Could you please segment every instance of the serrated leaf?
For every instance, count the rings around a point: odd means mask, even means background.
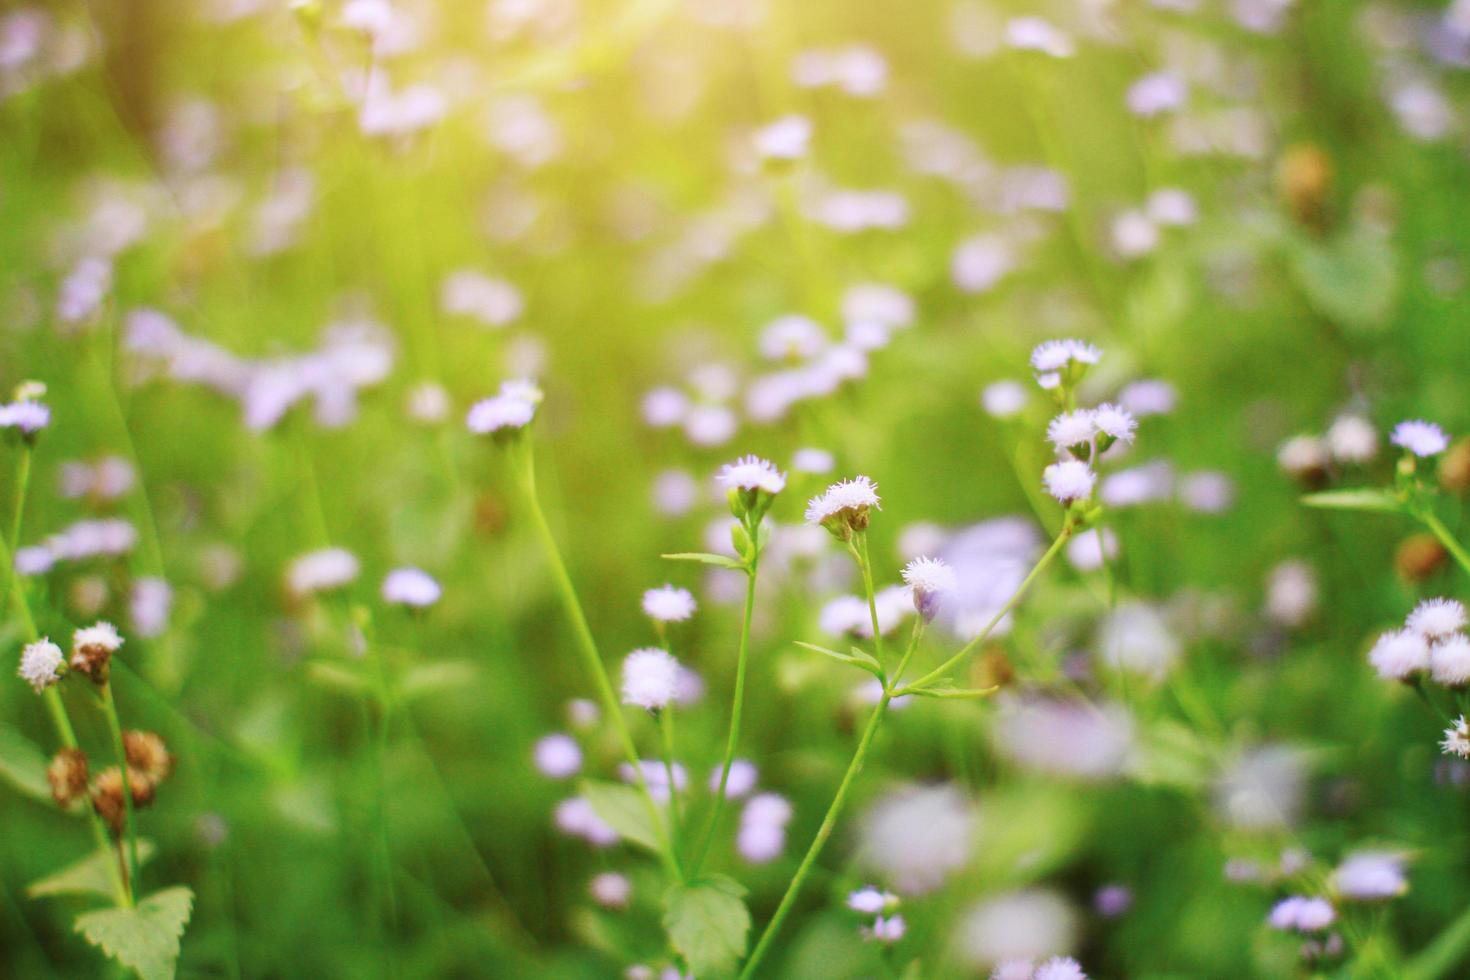
[[[744,570],[744,564],[737,560],[723,555],[708,553],[674,553],[661,555],[661,557],[668,560],[697,562],[735,570]]]
[[[598,781],[584,781],[581,785],[581,792],[591,805],[595,813],[624,839],[656,853],[662,850],[658,831],[651,822],[648,802],[640,791],[630,786]]]
[[[29,885],[26,890],[27,897],[36,898],[74,894],[95,894],[111,900],[115,897],[117,877],[112,869],[119,868],[117,851],[110,847],[95,852]],[[137,842],[139,865],[144,864],[155,853],[155,845],[149,840],[140,837]]]
[[[469,684],[474,680],[477,668],[472,662],[461,660],[449,660],[416,665],[405,671],[399,683],[399,693],[406,700]]]
[[[797,646],[816,652],[845,664],[852,665],[871,673],[875,676],[881,677],[882,669],[878,661],[869,654],[856,648],[852,650],[851,654],[847,654],[817,645],[800,641],[794,641]]]
[[[51,802],[52,798],[46,774],[48,761],[44,752],[9,725],[0,724],[0,778],[22,793],[35,799]]]
[[[1376,488],[1355,488],[1312,493],[1302,497],[1301,501],[1305,506],[1323,509],[1333,509],[1380,512],[1403,512],[1406,506],[1392,491]]]
[[[173,980],[180,951],[180,941],[192,913],[193,893],[187,886],[176,886],[154,894],[130,908],[108,908],[86,913],[76,918],[75,929],[90,943],[101,948],[107,955],[133,970],[144,980]]]
[[[978,699],[990,696],[999,690],[999,686],[977,689],[966,689],[944,686],[942,687],[926,687],[910,689],[901,689],[900,695],[910,694],[925,697],[930,697],[942,699]]]
[[[731,972],[745,952],[751,918],[743,900],[746,890],[737,883],[724,875],[714,875],[688,884],[674,884],[665,894],[663,923],[673,946],[685,959],[693,975],[701,978]]]

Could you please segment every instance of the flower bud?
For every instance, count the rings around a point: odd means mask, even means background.
[[[1395,551],[1394,566],[1399,577],[1408,584],[1417,584],[1425,581],[1442,569],[1449,560],[1449,554],[1440,542],[1430,533],[1418,533],[1405,538]]]
[[[47,780],[50,785],[53,798],[60,807],[67,807],[76,800],[86,795],[88,783],[88,763],[85,755],[79,748],[63,748],[52,759],[47,769]]]

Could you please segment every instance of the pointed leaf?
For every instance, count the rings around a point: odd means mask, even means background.
[[[656,853],[662,850],[658,832],[651,822],[648,802],[640,791],[634,787],[599,781],[584,781],[581,785],[582,793],[598,816],[615,830],[622,838]]]
[[[1306,495],[1301,498],[1303,504],[1313,508],[1385,512],[1403,512],[1406,506],[1392,491],[1376,488],[1356,488],[1321,492]]]
[[[964,689],[945,686],[947,687],[927,687],[911,689],[901,689],[900,695],[906,694],[943,699],[978,699],[987,697],[999,690],[998,686],[980,689]]]
[[[404,673],[399,683],[399,694],[407,700],[455,687],[461,687],[473,681],[476,673],[476,665],[466,660],[448,660],[415,665]]]
[[[0,723],[0,780],[4,781],[23,794],[50,803],[52,799],[46,773],[48,761],[44,752],[13,728]]]
[[[343,692],[355,695],[360,695],[370,692],[374,686],[359,664],[344,661],[323,659],[309,663],[307,669],[308,676],[311,680],[324,686]]]
[[[702,978],[731,972],[745,952],[751,918],[744,902],[745,888],[724,875],[714,875],[688,884],[674,884],[665,894],[663,923],[673,946],[686,960],[692,975]]]
[[[173,980],[180,951],[180,941],[192,912],[193,892],[186,886],[177,886],[154,894],[130,908],[108,908],[86,913],[76,918],[75,929],[94,945],[99,947],[110,957],[135,971],[144,980]]]
[[[28,897],[35,898],[73,894],[95,894],[110,900],[116,896],[116,867],[120,871],[117,852],[111,847],[95,852],[29,885],[26,890]],[[137,842],[140,867],[155,853],[155,845],[149,840],[140,837]]]
[[[876,659],[855,647],[850,655],[817,645],[800,641],[794,641],[797,646],[816,652],[842,663],[858,667],[881,678],[881,667]]]
[[[697,562],[735,570],[745,570],[745,565],[736,559],[722,555],[709,553],[675,553],[661,555],[662,558],[669,560]]]

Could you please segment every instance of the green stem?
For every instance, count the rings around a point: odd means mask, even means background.
[[[1454,920],[1425,948],[1408,963],[1403,973],[1404,980],[1438,980],[1464,959],[1467,951],[1470,951],[1470,909],[1466,909]]]
[[[110,680],[102,683],[100,691],[102,702],[120,769],[124,801],[125,827],[128,849],[129,879],[135,892],[140,868],[134,810],[134,803],[124,740]]]
[[[889,682],[884,689],[891,694],[897,690],[903,673],[910,659],[915,651],[927,625],[926,620],[921,616],[917,616],[910,637],[908,644]]]
[[[669,823],[670,845],[674,853],[679,853],[679,828],[680,822],[678,797],[674,766],[674,734],[673,705],[669,704],[659,711],[659,725],[662,737],[663,759],[669,794]]]
[[[398,923],[398,904],[393,876],[392,855],[388,826],[388,788],[386,767],[391,721],[394,707],[392,691],[384,661],[385,652],[379,647],[366,652],[375,662],[379,692],[378,730],[375,745],[378,790],[377,815],[379,879],[384,890],[389,927],[396,930]],[[384,942],[385,953],[391,951],[391,944]]]
[[[668,831],[649,790],[635,745],[623,714],[621,704],[605,668],[557,544],[536,493],[533,450],[526,435],[516,436],[525,444],[511,449],[521,481],[532,523],[541,541],[561,603],[572,624],[584,665],[592,677],[606,714],[613,725],[623,752],[633,771],[636,783],[643,797],[653,827],[662,838],[661,856],[670,874],[677,880],[684,880],[678,858],[670,846]]]
[[[691,865],[691,875],[697,875],[710,848],[726,798],[728,778],[737,748],[743,710],[744,692],[748,660],[749,643],[755,598],[758,561],[758,552],[752,559],[747,572],[747,584],[730,721],[720,779],[713,804],[702,837],[702,841]]]
[[[928,685],[948,672],[984,641],[1005,616],[1019,603],[1039,575],[1054,559],[1076,530],[1072,521],[1068,520],[1054,541],[1009,599],[984,627],[981,632],[952,657],[917,681],[907,685],[896,693],[903,694]]]
[[[1436,537],[1466,573],[1470,575],[1470,555],[1465,549],[1454,537],[1433,511],[1426,509],[1419,513],[1420,520]]]
[[[741,980],[755,976],[756,970],[774,940],[822,849],[830,836],[845,805],[852,786],[863,767],[866,757],[893,695],[885,691],[867,723],[852,759],[814,839],[790,883],[776,911],[746,963],[740,975]]]
[[[18,548],[24,507],[31,469],[32,449],[28,443],[23,445],[17,470],[14,507],[6,541],[9,555],[12,559]],[[0,610],[8,604],[9,596],[17,574],[12,560],[6,562],[3,576],[4,585],[0,595]]]
[[[882,636],[876,604],[876,598],[871,569],[866,531],[861,531],[856,536],[861,548],[849,544],[850,549],[860,569],[864,586],[874,637],[875,655],[881,666],[884,660],[882,642]]]

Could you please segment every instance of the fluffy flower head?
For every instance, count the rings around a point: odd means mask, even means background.
[[[651,710],[663,708],[674,698],[678,684],[679,674],[679,664],[668,652],[657,648],[642,648],[632,652],[624,660],[622,674],[622,699],[624,703],[639,706]]]
[[[63,662],[63,653],[59,647],[45,637],[24,647],[19,663],[18,676],[26,681],[39,693],[59,680]]]
[[[1390,442],[1419,457],[1431,457],[1443,452],[1448,446],[1448,437],[1437,424],[1420,420],[1409,420],[1398,423],[1392,431]]]
[[[1096,475],[1086,463],[1075,460],[1067,460],[1047,466],[1043,472],[1043,478],[1046,490],[1060,502],[1065,504],[1089,498],[1092,494],[1096,481]]]
[[[880,501],[875,485],[867,476],[860,476],[833,484],[825,491],[810,500],[805,513],[805,519],[808,524],[824,526],[840,539],[846,540],[853,532],[867,529],[870,509],[880,509]]]
[[[1407,629],[1430,640],[1444,639],[1464,629],[1467,619],[1465,607],[1456,600],[1444,598],[1434,598],[1420,602],[1407,617],[1406,624]]]
[[[675,622],[688,620],[698,608],[695,599],[688,590],[667,584],[660,587],[647,590],[642,597],[642,609],[650,618],[660,622]]]

